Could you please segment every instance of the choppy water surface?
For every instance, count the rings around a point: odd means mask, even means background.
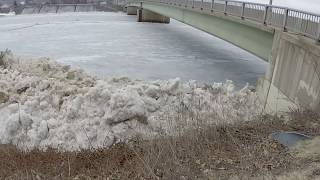
[[[103,76],[128,76],[133,78],[150,79],[166,79],[178,77],[184,80],[197,80],[211,83],[223,81],[227,79],[233,80],[238,86],[242,86],[247,82],[254,84],[259,76],[265,73],[267,63],[240,49],[217,38],[176,21],[172,20],[170,24],[138,23],[135,16],[128,16],[122,13],[107,13],[95,12],[93,13],[72,13],[56,14],[24,15],[0,18],[0,50],[10,49],[16,54],[24,56],[40,56],[51,57],[62,63],[82,68],[94,75]]]

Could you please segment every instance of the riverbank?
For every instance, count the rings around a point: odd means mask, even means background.
[[[119,143],[108,149],[104,148],[92,151],[86,150],[75,152],[59,152],[52,150],[43,151],[35,150],[27,153],[19,151],[15,147],[2,145],[0,149],[0,177],[10,179],[52,179],[56,178],[63,179],[211,179],[254,180],[258,179],[269,180],[299,180],[320,179],[320,173],[319,139],[314,140],[295,149],[289,149],[271,140],[268,135],[275,131],[304,131],[316,136],[320,136],[320,116],[310,112],[292,112],[288,121],[270,116],[263,116],[252,122],[239,122],[234,124],[201,127],[175,137],[161,136],[149,141],[134,139],[127,143]]]
[[[218,179],[250,179],[278,177],[284,179],[288,178],[315,179],[319,177],[319,156],[313,151],[305,151],[303,144],[299,149],[291,150],[275,142],[269,138],[270,133],[277,131],[295,131],[304,132],[312,136],[320,136],[320,119],[318,114],[310,112],[291,112],[287,118],[280,118],[263,114],[256,93],[247,86],[237,91],[232,82],[205,84],[194,81],[184,82],[178,79],[149,81],[131,79],[126,77],[102,79],[90,76],[80,69],[73,69],[46,58],[36,59],[17,58],[9,52],[2,52],[0,56],[0,129],[0,177],[11,179],[46,179],[51,178],[74,179]],[[317,140],[309,146],[318,148]],[[292,176],[295,172],[298,176]]]

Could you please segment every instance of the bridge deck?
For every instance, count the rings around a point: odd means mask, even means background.
[[[290,8],[256,3],[244,2],[228,0],[144,0],[140,1],[134,0],[129,0],[128,3],[139,3],[141,2],[158,3],[169,6],[182,8],[200,12],[200,13],[213,14],[219,12],[229,16],[233,16],[245,21],[251,21],[275,28],[280,28],[285,31],[289,31],[301,34],[310,38],[320,41],[320,15]]]

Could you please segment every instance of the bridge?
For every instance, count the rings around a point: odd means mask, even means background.
[[[261,58],[269,63],[269,67],[265,76],[259,79],[257,85],[257,91],[264,105],[266,111],[287,111],[291,108],[305,108],[320,111],[320,15],[289,8],[263,4],[234,1],[213,0],[209,1],[205,0],[144,0],[138,1],[135,0],[126,2],[125,8],[128,15],[137,15],[138,22],[148,22],[169,23],[172,18],[206,32],[231,43]]]

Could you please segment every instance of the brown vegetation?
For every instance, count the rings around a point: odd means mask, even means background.
[[[297,131],[304,132],[313,136],[320,136],[320,119],[318,114],[309,112],[293,112],[288,120],[271,116],[264,116],[255,121],[215,126],[201,126],[174,137],[158,137],[152,140],[144,141],[138,139],[126,144],[120,143],[109,149],[102,149],[94,151],[68,152],[58,152],[51,150],[44,152],[38,151],[22,152],[11,146],[1,146],[0,151],[0,179],[7,179],[260,179],[315,179],[320,178],[320,163],[318,157],[313,159],[303,156],[297,156],[288,149],[270,139],[269,134],[276,131]]]

